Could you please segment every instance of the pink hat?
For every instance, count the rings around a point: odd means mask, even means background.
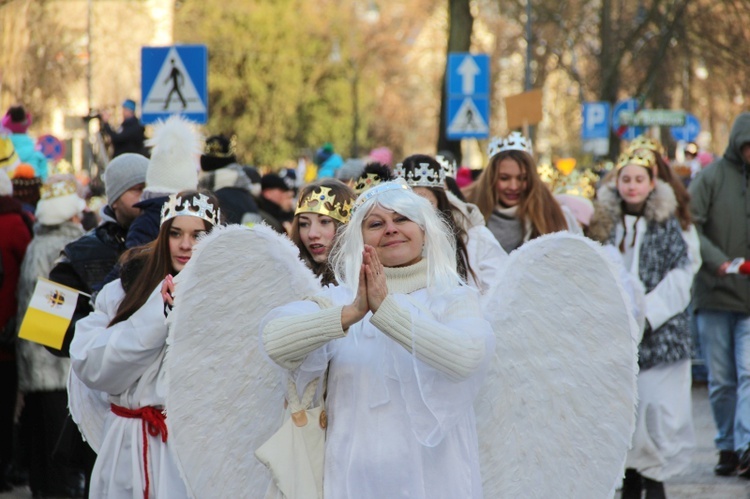
[[[456,178],[456,182],[459,188],[462,188],[469,185],[473,182],[472,174],[470,169],[466,167],[459,167],[457,171]]]
[[[1,123],[3,128],[4,128],[15,134],[25,134],[32,122],[31,115],[21,106],[11,106],[3,117]]]
[[[370,151],[369,156],[371,160],[384,164],[388,166],[392,166],[393,155],[391,151],[388,147],[379,147]]]
[[[559,204],[568,208],[573,214],[578,222],[584,226],[588,226],[594,213],[594,207],[592,202],[588,199],[581,196],[566,194],[557,194],[555,197]]]

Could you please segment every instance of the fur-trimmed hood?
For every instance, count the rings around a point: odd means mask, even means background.
[[[608,183],[597,189],[597,198],[594,203],[595,209],[588,231],[588,237],[604,244],[609,241],[614,226],[622,217],[622,201],[615,184]],[[647,199],[643,215],[647,221],[664,222],[675,213],[677,202],[674,192],[670,186],[661,180],[657,179],[655,188]]]

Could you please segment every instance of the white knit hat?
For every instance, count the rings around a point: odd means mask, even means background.
[[[43,184],[41,188],[41,197],[37,205],[35,214],[37,219],[40,224],[50,226],[58,225],[80,214],[85,209],[86,205],[85,201],[77,194],[77,183],[73,180],[60,180]]]
[[[8,175],[3,168],[0,168],[0,196],[12,196],[13,192],[13,186],[11,181]]]
[[[193,124],[179,115],[173,115],[164,122],[160,122],[155,126],[153,138],[146,144],[153,147],[146,177],[145,193],[155,193],[167,195],[185,190],[196,190],[198,182],[199,160],[202,149],[203,139]]]

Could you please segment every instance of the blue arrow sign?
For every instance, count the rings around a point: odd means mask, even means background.
[[[685,117],[685,124],[681,127],[670,127],[670,135],[677,141],[694,142],[697,138],[701,130],[700,122],[694,114],[687,113]]]
[[[454,140],[465,138],[487,138],[489,134],[489,95],[490,85],[489,56],[485,54],[451,53],[448,58],[447,85],[447,128],[446,133],[448,138]]]
[[[197,123],[206,124],[208,116],[207,85],[207,49],[205,45],[180,45],[168,47],[142,47],[141,55],[142,73],[141,81],[142,111],[141,123],[149,124],[176,114],[180,114]]]

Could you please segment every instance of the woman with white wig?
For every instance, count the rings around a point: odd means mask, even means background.
[[[271,360],[290,371],[300,393],[313,379],[320,378],[320,394],[328,371],[326,405],[328,419],[323,486],[325,498],[438,497],[480,498],[482,492],[473,402],[481,384],[495,342],[490,324],[482,318],[477,290],[465,285],[457,271],[454,236],[427,200],[417,195],[402,181],[386,182],[361,194],[355,203],[353,217],[340,236],[330,258],[339,286],[328,288],[309,300],[295,302],[272,310],[261,323],[262,345]]]

